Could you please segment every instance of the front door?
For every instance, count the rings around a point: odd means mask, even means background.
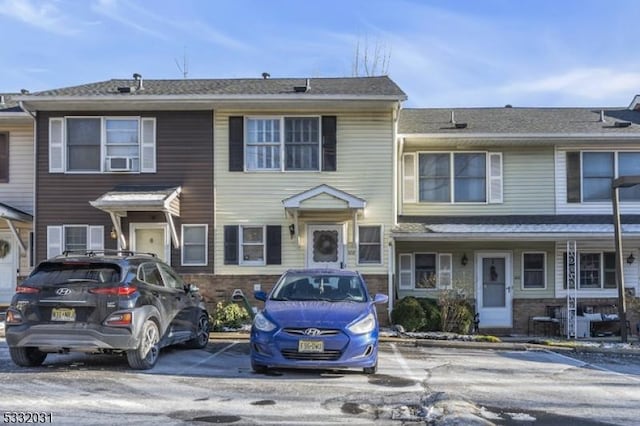
[[[168,227],[166,223],[142,224],[131,224],[131,249],[136,252],[156,254],[157,257],[168,264],[170,263],[170,250],[168,234]]]
[[[311,268],[334,268],[339,269],[344,267],[344,258],[343,229],[343,225],[317,225],[307,225],[307,266]]]
[[[17,263],[18,255],[17,251],[19,247],[14,243],[14,239],[11,233],[7,232],[0,232],[0,305],[8,305],[15,291],[16,281],[16,276],[18,267]]]
[[[511,253],[478,253],[476,256],[476,278],[477,300],[477,312],[479,313],[480,327],[512,327],[512,290]]]

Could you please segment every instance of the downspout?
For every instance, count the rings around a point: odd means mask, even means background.
[[[391,316],[393,310],[394,302],[394,281],[393,281],[395,266],[395,259],[394,255],[395,251],[395,247],[394,240],[390,239],[388,246],[388,308],[389,324],[393,326]]]
[[[36,186],[37,172],[37,114],[29,110],[25,105],[23,101],[19,101],[18,105],[22,110],[26,112],[32,117],[33,121],[33,167],[32,190],[32,203],[33,215],[31,232],[34,232],[33,245],[31,248],[31,253],[27,253],[28,257],[32,255],[34,256],[29,265],[29,269],[31,267],[31,263],[37,264],[36,258],[37,248],[36,226],[37,220]]]
[[[397,145],[399,144],[398,137],[398,128],[399,114],[401,107],[400,101],[393,110],[392,137],[392,210],[392,229],[397,226],[398,222],[398,154],[399,154]],[[390,229],[388,252],[388,307],[389,323],[392,323],[391,318],[391,314],[393,309],[394,289],[394,271],[395,245]]]

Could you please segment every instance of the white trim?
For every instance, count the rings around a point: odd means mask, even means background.
[[[547,266],[547,251],[523,251],[521,254],[521,267],[520,271],[521,279],[521,290],[529,292],[532,291],[541,291],[547,289],[547,273],[548,275]],[[525,265],[524,257],[528,254],[543,254],[543,287],[531,287],[529,288],[525,287],[525,270],[524,263]]]
[[[139,165],[140,173],[155,173],[157,169],[157,122],[155,117],[141,117],[139,129],[140,130],[139,161]],[[151,140],[147,141],[144,136],[144,127],[146,123],[151,123],[152,125],[153,134]],[[145,148],[151,148],[153,165],[152,167],[144,167],[144,163],[147,156],[145,154]]]
[[[322,194],[327,194],[345,202],[348,204],[348,208],[357,209],[362,209],[366,207],[366,202],[365,200],[325,184],[323,184],[302,192],[286,199],[282,201],[285,209],[294,208],[300,208],[302,202]]]
[[[384,235],[384,229],[382,224],[357,224],[357,233],[358,237],[356,247],[356,265],[365,267],[370,266],[382,265],[384,262],[384,253],[383,249]],[[380,262],[360,262],[360,243],[359,232],[362,227],[378,228],[380,232],[380,238],[379,242],[380,250]],[[366,244],[370,246],[375,244]]]
[[[402,156],[402,199],[403,203],[414,203],[418,202],[418,187],[419,183],[418,174],[418,162],[416,153],[404,153]],[[407,171],[407,163],[412,164],[413,172],[411,175]],[[408,185],[412,186],[412,190],[408,189]]]
[[[262,266],[266,265],[267,246],[266,235],[266,225],[238,225],[238,266]],[[262,261],[244,261],[243,244],[244,246],[243,233],[244,228],[262,228]],[[261,244],[255,243],[246,243],[249,245],[257,246]]]
[[[489,152],[487,155],[487,200],[489,204],[503,204],[504,180],[504,173],[503,156],[502,152]],[[497,158],[499,168],[499,172],[495,174],[492,165],[492,158]],[[497,182],[498,189],[494,190],[494,182]]]
[[[181,249],[181,266],[208,266],[208,224],[181,224],[181,242],[182,240]],[[184,234],[185,236],[185,228],[196,228],[196,227],[200,228],[204,227],[204,263],[186,263],[184,257],[185,250],[188,244],[185,241]]]
[[[565,134],[553,133],[506,133],[502,134],[498,133],[399,133],[397,137],[402,137],[408,139],[444,139],[461,140],[472,139],[509,140],[515,143],[526,141],[537,140],[541,142],[551,143],[560,140],[567,143],[567,140],[576,139],[576,143],[580,143],[592,141],[596,142],[625,139],[632,140],[640,140],[640,133],[625,133],[603,132],[601,133],[569,133]],[[509,141],[502,141],[503,143]]]
[[[452,253],[438,253],[437,258],[437,289],[448,289],[452,288],[453,284],[453,257]],[[448,273],[448,285],[443,284],[443,276]],[[448,258],[448,264],[449,268],[443,268],[443,260]]]
[[[49,140],[48,143],[48,155],[49,173],[64,173],[66,169],[65,153],[66,139],[65,131],[66,127],[66,120],[61,117],[49,118],[48,133]],[[61,166],[57,167],[53,165],[54,161],[54,157],[52,154],[55,148],[60,151],[56,155]],[[55,139],[54,137],[54,123],[60,128],[56,130]],[[61,139],[58,142],[57,138]]]
[[[60,255],[63,251],[64,244],[63,237],[63,230],[62,226],[47,226],[47,239],[46,243],[47,253],[47,259]]]
[[[136,246],[136,242],[135,233],[138,229],[164,229],[163,239],[164,237],[164,254],[165,258],[164,262],[171,266],[171,239],[169,229],[169,224],[162,222],[140,222],[136,223],[129,223],[129,239],[131,250],[135,252],[137,250]]]

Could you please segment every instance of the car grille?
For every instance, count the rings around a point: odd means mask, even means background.
[[[339,350],[326,350],[323,352],[299,352],[296,350],[282,350],[281,352],[284,358],[291,360],[319,361],[334,361],[338,360],[341,356],[342,352]]]
[[[303,335],[307,335],[306,331],[309,328],[284,328],[284,332],[289,334],[298,336]],[[319,329],[317,334],[313,334],[313,336],[334,336],[339,334],[341,330],[329,329]]]

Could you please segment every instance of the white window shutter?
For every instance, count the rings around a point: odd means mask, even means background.
[[[489,203],[503,203],[503,176],[502,153],[489,153]]]
[[[144,173],[156,173],[156,118],[141,118],[141,164],[140,171]]]
[[[63,230],[62,226],[47,226],[47,258],[51,258],[61,254],[63,251]]]
[[[403,154],[403,202],[415,203],[417,198],[417,192],[416,188],[417,184],[417,179],[415,154],[411,153],[412,154]]]
[[[413,255],[409,253],[410,254],[399,254],[399,289],[413,289],[414,285],[413,274]]]
[[[442,253],[438,255],[438,288],[452,288],[452,254],[448,253]]]
[[[49,118],[49,173],[64,173],[64,118]]]
[[[88,245],[88,250],[104,250],[104,226],[89,226]]]

